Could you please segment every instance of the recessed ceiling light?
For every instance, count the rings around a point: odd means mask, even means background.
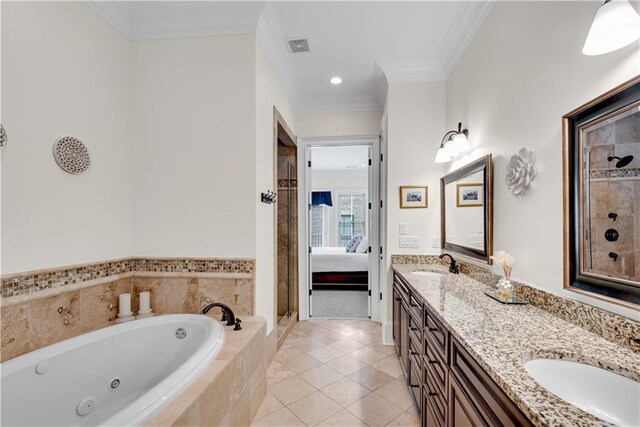
[[[335,85],[341,84],[342,83],[342,79],[339,77],[335,76],[330,79],[330,82]]]

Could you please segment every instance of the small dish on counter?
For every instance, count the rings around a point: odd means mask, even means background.
[[[505,297],[500,296],[495,289],[490,288],[484,291],[484,294],[504,304],[515,304],[524,305],[528,304],[528,300],[526,299],[513,296]]]

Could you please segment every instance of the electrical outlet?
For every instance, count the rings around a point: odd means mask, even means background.
[[[399,223],[399,235],[407,235],[407,223]]]
[[[399,247],[402,248],[420,248],[420,237],[418,236],[402,236],[400,237],[399,238]]]
[[[440,246],[440,237],[438,236],[432,236],[432,248],[439,248]]]

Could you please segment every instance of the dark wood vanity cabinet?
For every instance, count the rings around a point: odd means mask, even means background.
[[[422,427],[499,426],[531,426],[530,421],[526,417],[462,346],[449,332],[442,322],[435,316],[422,300],[408,285],[400,275],[394,273],[393,298],[393,337],[409,388],[422,419]]]

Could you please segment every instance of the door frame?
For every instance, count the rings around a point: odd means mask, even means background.
[[[280,132],[287,138],[282,138],[285,145],[296,146],[296,154],[299,166],[299,155],[300,151],[298,139],[286,122],[284,118],[275,106],[273,106],[273,156],[272,160],[273,166],[273,191],[277,193],[278,189],[278,140]],[[278,316],[277,312],[278,302],[278,206],[276,202],[273,214],[273,285],[273,320],[274,330],[277,330]],[[298,248],[300,247],[300,243],[298,239]],[[297,274],[300,275],[300,270]]]
[[[371,214],[370,245],[372,249],[369,265],[370,269],[369,280],[371,292],[370,319],[374,321],[382,321],[381,305],[380,270],[379,256],[381,231],[380,214],[381,187],[380,182],[380,138],[378,134],[320,137],[298,137],[298,205],[299,209],[298,220],[299,228],[298,232],[299,240],[299,320],[305,320],[309,318],[309,294],[311,278],[309,252],[310,242],[308,218],[308,212],[311,201],[311,192],[307,185],[310,179],[311,169],[308,165],[309,159],[309,149],[315,147],[365,145],[371,147],[371,166],[372,182],[370,190]]]

